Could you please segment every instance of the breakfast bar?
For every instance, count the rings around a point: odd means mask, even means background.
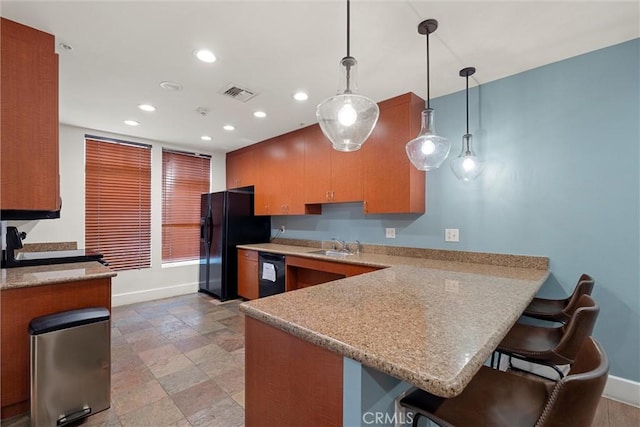
[[[245,303],[240,306],[246,316],[246,425],[293,425],[301,419],[314,420],[311,424],[323,425],[364,424],[363,417],[373,409],[368,402],[378,404],[392,393],[414,386],[444,397],[453,397],[461,392],[521,314],[548,276],[548,270],[448,261],[423,260],[424,266],[395,264],[388,268]],[[364,376],[373,376],[378,390],[363,390]]]

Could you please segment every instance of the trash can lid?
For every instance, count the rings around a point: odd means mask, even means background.
[[[108,320],[110,316],[108,309],[101,307],[96,307],[92,308],[86,308],[56,313],[42,316],[32,319],[29,325],[29,335],[37,335],[73,327],[94,323],[101,321]]]

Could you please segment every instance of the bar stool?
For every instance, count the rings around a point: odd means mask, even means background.
[[[568,321],[577,307],[578,301],[581,295],[591,295],[595,283],[593,278],[587,274],[582,274],[579,279],[572,293],[568,298],[559,300],[539,298],[534,298],[527,308],[524,310],[523,315],[534,318],[544,320],[564,323]]]
[[[607,379],[609,365],[606,355],[595,339],[588,337],[582,345],[568,375],[556,383],[526,377],[508,372],[500,371],[483,366],[459,396],[448,399],[439,397],[422,390],[413,391],[400,400],[399,404],[414,413],[412,427],[417,427],[420,417],[426,417],[441,426],[485,426],[554,427],[558,426],[573,427],[581,427],[591,425]]]
[[[591,335],[599,312],[599,305],[588,295],[583,295],[578,299],[577,308],[567,323],[557,327],[545,327],[516,323],[497,347],[496,352],[510,356],[510,369],[519,370],[511,365],[511,357],[522,360],[551,367],[559,374],[561,379],[564,375],[557,365],[565,365],[572,364],[585,339]]]

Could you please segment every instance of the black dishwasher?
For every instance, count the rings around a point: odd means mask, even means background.
[[[285,292],[285,256],[283,255],[261,252],[259,252],[259,297],[264,297]]]

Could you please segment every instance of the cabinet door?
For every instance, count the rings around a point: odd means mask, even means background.
[[[331,149],[331,202],[354,202],[363,200],[363,162],[362,149],[354,152],[341,152]]]
[[[354,152],[340,152],[333,149],[331,143],[324,135],[317,124],[304,129],[305,135],[305,203],[319,203],[363,201],[362,174],[362,154],[361,150]]]
[[[259,298],[259,287],[258,264],[258,253],[253,251],[238,249],[238,295],[247,299],[255,299]]]
[[[0,174],[1,178],[0,205],[3,209],[28,210],[60,210],[59,184],[58,124],[58,57],[54,50],[54,36],[2,18],[1,24],[1,115]]]
[[[303,129],[305,140],[304,169],[304,195],[306,203],[328,203],[331,199],[331,169],[332,147],[330,143],[317,124]]]
[[[364,166],[364,181],[363,185],[365,213],[425,213],[425,172],[416,170],[410,162],[406,154],[405,147],[407,142],[418,134],[420,126],[420,115],[424,105],[423,101],[414,94],[410,93],[381,103],[379,120],[371,136],[363,146],[362,151]]]
[[[278,158],[282,156],[282,149],[279,147],[275,138],[256,145],[254,156],[257,160],[257,174],[258,178],[255,184],[255,194],[254,211],[256,215],[276,215],[281,214],[280,209],[281,204],[277,197],[280,190],[281,175]]]
[[[280,199],[284,207],[283,214],[288,215],[298,215],[305,214],[304,180],[305,158],[305,143],[304,134],[300,131],[295,131],[284,136],[281,143],[284,149],[284,155],[279,158],[279,169],[281,174],[282,180],[280,184]]]
[[[226,161],[226,184],[228,189],[236,188],[255,185],[256,168],[253,149],[229,153],[227,154]]]

